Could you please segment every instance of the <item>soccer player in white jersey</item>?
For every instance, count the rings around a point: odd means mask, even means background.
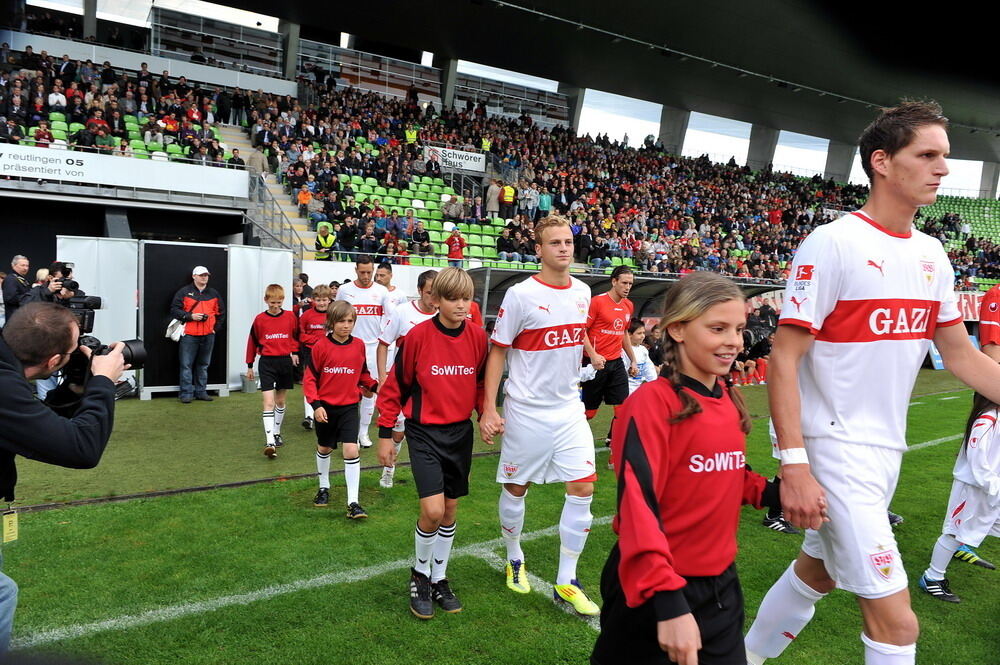
[[[530,591],[520,540],[524,519],[526,493],[531,483],[565,483],[565,501],[559,525],[561,543],[558,572],[554,592],[555,599],[570,603],[579,614],[596,615],[600,609],[587,597],[577,579],[576,567],[592,523],[590,508],[596,476],[593,440],[579,396],[579,377],[583,350],[593,359],[596,370],[604,363],[587,341],[585,330],[591,289],[568,273],[573,254],[573,236],[567,219],[549,215],[535,226],[536,247],[541,264],[540,272],[508,289],[499,310],[486,369],[484,408],[479,424],[484,441],[492,444],[494,435],[504,435],[496,480],[503,484],[499,504],[500,523],[507,548],[507,587],[522,594]],[[509,376],[505,385],[504,418],[498,414],[495,404],[505,361],[509,363]]]
[[[861,209],[813,231],[801,244],[794,259],[771,358],[768,380],[769,400],[781,458],[781,502],[786,516],[795,526],[808,528],[799,556],[767,593],[746,638],[747,660],[754,665],[780,655],[813,616],[815,603],[837,586],[854,594],[860,604],[866,665],[909,665],[914,663],[919,624],[911,608],[905,573],[886,513],[897,482],[902,454],[906,450],[905,427],[907,407],[915,378],[933,339],[951,373],[995,402],[1000,398],[1000,366],[972,347],[954,298],[952,268],[939,241],[912,228],[917,208],[932,204],[948,167],[947,121],[935,103],[905,102],[880,114],[859,138],[862,164],[872,183],[870,197]]]
[[[389,294],[386,309],[387,314],[393,311],[399,306],[408,302],[409,299],[402,289],[392,285],[393,272],[391,263],[383,262],[377,268],[375,272],[375,281],[386,288]]]
[[[374,262],[370,256],[361,254],[356,259],[356,279],[342,285],[337,292],[336,301],[348,301],[355,309],[357,317],[353,335],[365,342],[366,352],[366,362],[368,367],[377,367],[377,358],[378,336],[382,329],[383,317],[388,312],[389,294],[387,289],[373,280]],[[360,423],[358,443],[364,448],[372,447],[372,443],[368,431],[373,417],[376,401],[374,397],[362,397],[360,404]]]
[[[432,287],[437,271],[429,270],[419,274],[417,284],[419,298],[414,301],[407,301],[399,305],[386,315],[377,348],[377,369],[380,385],[384,385],[388,372],[394,361],[397,341],[406,335],[415,325],[434,317],[438,310],[432,299]],[[397,457],[405,434],[405,418],[401,411],[392,432],[392,439]],[[384,467],[379,485],[384,488],[393,488],[395,466]]]

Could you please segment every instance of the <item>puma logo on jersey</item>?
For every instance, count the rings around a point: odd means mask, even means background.
[[[550,306],[543,306],[539,305],[538,308],[540,310],[546,311],[547,313],[551,314],[550,310]]]
[[[804,298],[800,301],[795,297],[791,297],[790,302],[796,306],[797,313],[801,311],[801,307],[805,302],[809,298]]]
[[[878,270],[884,278],[884,260],[880,263],[876,263],[872,260],[869,259],[867,262],[867,266],[873,267]]]

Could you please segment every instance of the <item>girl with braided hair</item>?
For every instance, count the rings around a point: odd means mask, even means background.
[[[744,664],[743,625],[743,597],[734,564],[739,511],[744,503],[760,507],[779,503],[777,485],[750,470],[745,461],[745,438],[751,423],[744,401],[729,379],[731,366],[741,349],[746,307],[743,294],[733,282],[713,272],[695,272],[684,277],[667,292],[660,328],[663,332],[663,367],[658,378],[639,387],[622,405],[612,439],[612,458],[618,477],[618,508],[613,527],[619,538],[609,557],[602,576],[601,630],[590,661],[596,665],[613,663]]]

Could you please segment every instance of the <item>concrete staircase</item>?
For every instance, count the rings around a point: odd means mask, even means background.
[[[309,230],[308,220],[299,217],[297,205],[293,204],[274,174],[267,174],[266,179],[267,187],[277,202],[287,221],[296,231],[302,240],[304,247],[292,249],[300,252],[300,259],[313,259],[315,254],[312,250],[316,233]],[[220,133],[229,150],[237,147],[244,159],[254,150],[249,138],[241,126],[230,125],[219,125]]]

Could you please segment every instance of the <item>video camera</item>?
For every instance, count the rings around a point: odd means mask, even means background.
[[[69,360],[62,370],[65,380],[57,387],[46,395],[45,403],[58,413],[68,417],[74,413],[79,403],[81,395],[79,388],[85,385],[91,377],[90,360],[78,347],[71,355]],[[108,355],[111,351],[111,347],[102,343],[98,338],[90,334],[93,330],[96,310],[102,308],[102,299],[98,296],[82,295],[72,297],[62,302],[71,312],[77,320],[81,334],[78,341],[79,347],[87,347],[91,352],[91,356]],[[143,369],[147,354],[144,344],[140,338],[124,341],[123,355],[125,364],[130,365],[130,369]],[[70,279],[66,279],[62,281],[62,288],[75,292],[79,290],[79,283]]]

